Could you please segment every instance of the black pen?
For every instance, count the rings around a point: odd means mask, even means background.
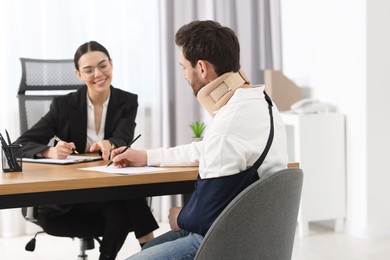
[[[9,146],[3,137],[1,133],[0,134],[0,140],[4,154],[5,154],[8,164],[9,168],[14,169],[15,169],[15,166],[10,145]],[[4,166],[3,167],[4,169]]]
[[[1,145],[6,148],[10,147],[9,146],[3,137],[1,133],[0,132],[0,137]]]
[[[10,147],[8,153],[10,158],[8,159],[10,159],[9,163],[13,170],[15,170],[19,169],[19,165],[17,164],[16,160],[12,151],[12,147],[11,149]],[[8,143],[8,146],[11,146],[12,145],[10,137],[8,131],[5,129],[6,134]],[[5,148],[3,149],[7,149],[9,148]],[[4,141],[5,143],[5,140]]]
[[[136,138],[127,145],[123,151],[122,149],[122,152],[120,154],[124,153],[137,139],[142,135],[140,133]],[[113,163],[112,159],[109,164],[106,166],[108,167]]]
[[[59,137],[55,135],[53,138],[58,142],[62,141]],[[75,154],[79,154],[79,153],[76,149],[72,149],[72,150]]]
[[[8,140],[9,145],[11,145],[11,140],[8,132],[5,128],[6,135]]]

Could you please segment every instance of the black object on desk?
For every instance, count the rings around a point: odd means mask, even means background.
[[[0,132],[0,139],[2,147],[2,151],[1,155],[2,159],[2,166],[3,172],[13,172],[22,171],[22,146],[20,145],[12,145],[7,130],[6,132],[8,141],[8,145]]]

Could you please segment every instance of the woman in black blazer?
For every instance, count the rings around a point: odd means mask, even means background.
[[[135,120],[138,106],[137,95],[112,87],[112,61],[106,48],[93,40],[80,46],[74,56],[77,77],[85,83],[85,87],[80,88],[77,92],[54,98],[51,106],[50,111],[31,128],[21,135],[16,142],[23,145],[23,157],[35,158],[39,157],[52,158],[65,158],[76,150],[80,152],[100,152],[104,160],[109,160],[111,149],[126,145],[133,139],[136,124]],[[145,199],[88,203],[68,205],[58,205],[38,207],[38,224],[49,234],[62,236],[81,237],[103,236],[100,248],[100,259],[115,259],[127,236],[128,232],[133,231],[141,246],[153,238],[153,232],[158,226]],[[56,135],[63,141],[56,142],[55,146],[48,146],[49,140]]]

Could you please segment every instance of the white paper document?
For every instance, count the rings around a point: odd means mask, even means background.
[[[108,166],[110,167],[104,166],[89,167],[83,168],[79,168],[79,170],[95,171],[108,173],[121,174],[126,175],[137,174],[141,174],[154,173],[154,172],[167,170],[168,169],[157,167],[131,167],[119,168],[112,165]]]
[[[101,160],[103,159],[99,156],[88,156],[74,155],[70,155],[65,159],[60,159],[40,158],[35,159],[29,158],[22,158],[22,162],[45,163],[48,164],[63,164],[63,165],[67,164],[71,164],[87,162]]]

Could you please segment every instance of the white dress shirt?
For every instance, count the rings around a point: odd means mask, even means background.
[[[148,160],[148,165],[155,166],[192,166],[199,165],[199,173],[201,178],[209,178],[226,176],[238,173],[252,166],[260,156],[264,149],[270,132],[270,118],[268,108],[268,104],[265,99],[263,94],[264,86],[249,88],[238,88],[228,103],[219,110],[214,117],[212,125],[207,127],[202,141],[178,146],[171,148],[163,148],[147,150]],[[273,105],[274,129],[274,137],[272,145],[265,159],[258,172],[260,176],[286,168],[288,160],[287,153],[287,147],[285,127],[277,108]]]
[[[99,131],[98,133],[96,132],[95,121],[94,107],[87,93],[87,139],[86,148],[85,152],[89,152],[92,145],[93,144],[104,139],[104,131],[106,119],[107,111],[110,95],[109,95],[107,99],[103,104],[103,108],[101,121]]]

